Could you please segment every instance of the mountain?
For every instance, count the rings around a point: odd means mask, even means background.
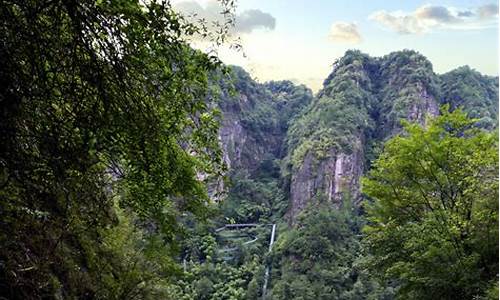
[[[307,87],[287,81],[256,82],[243,68],[225,66],[214,51],[231,39],[235,1],[221,1],[220,22],[180,15],[168,1],[10,1],[0,6],[0,54],[0,137],[0,299],[194,299],[207,300],[300,299],[385,300],[400,299],[498,299],[498,78],[483,75],[465,66],[441,75],[434,73],[430,61],[415,51],[398,51],[379,58],[352,50],[336,61],[320,92],[315,96]],[[189,46],[202,37],[215,47],[207,53]]]
[[[448,103],[452,109],[462,107],[471,117],[478,118],[482,126],[489,129],[496,128],[498,120],[498,77],[487,76],[483,75],[467,66],[463,66],[439,76],[441,80],[440,87],[442,94],[441,103],[445,104]]]
[[[360,177],[369,167],[371,160],[375,158],[383,142],[400,131],[402,120],[424,124],[427,116],[439,115],[439,106],[448,104],[452,110],[460,106],[473,117],[479,118],[478,122],[489,128],[494,127],[498,119],[498,78],[484,76],[467,67],[462,67],[442,75],[434,73],[431,63],[422,55],[414,51],[407,50],[392,53],[375,59],[358,51],[349,51],[334,63],[332,72],[325,81],[322,89],[303,113],[291,125],[287,135],[288,152],[284,162],[285,167],[283,175],[290,183],[288,217],[291,223],[310,202],[325,201],[337,207],[341,206],[344,199],[349,198],[358,205],[362,197],[359,188]]]
[[[283,147],[289,121],[305,106],[312,100],[312,92],[303,85],[297,86],[289,81],[279,81],[262,84],[258,83],[251,78],[249,74],[239,67],[232,67],[232,82],[235,92],[231,93],[227,88],[220,92],[222,96],[219,105],[223,116],[220,131],[220,136],[226,163],[231,170],[245,169],[252,173],[258,168],[261,162],[267,158],[281,158],[285,149]]]
[[[181,285],[185,294],[195,298],[212,299],[230,294],[236,299],[255,299],[263,296],[264,274],[263,266],[270,268],[270,282],[266,294],[274,299],[317,299],[394,299],[397,283],[382,283],[364,268],[366,255],[363,251],[360,231],[364,223],[361,201],[360,179],[370,168],[371,162],[378,157],[384,142],[401,131],[401,121],[415,122],[425,125],[428,118],[440,114],[440,106],[449,105],[450,110],[460,107],[472,117],[478,118],[477,123],[487,129],[495,128],[498,117],[498,78],[485,76],[467,67],[462,67],[442,75],[434,73],[431,63],[422,55],[414,51],[405,50],[375,58],[358,51],[349,51],[334,63],[332,72],[325,80],[322,89],[315,96],[305,87],[287,81],[259,83],[240,67],[232,67],[232,80],[218,83],[222,121],[219,133],[224,159],[228,167],[225,199],[220,202],[221,213],[215,224],[239,223],[278,224],[277,239],[272,252],[266,255],[270,233],[264,224],[260,229],[221,234],[209,227],[195,234],[185,251],[199,253],[198,249],[219,249],[218,252],[205,252],[187,257],[190,270]],[[228,249],[241,249],[235,254],[227,256]],[[244,246],[245,238],[254,240],[250,246]],[[207,288],[218,281],[217,288]],[[206,248],[207,237],[211,242],[210,247]]]
[[[261,183],[272,181],[271,195],[283,198],[280,211],[285,211],[290,224],[309,203],[326,201],[338,209],[347,197],[357,205],[362,199],[359,186],[360,177],[369,169],[371,161],[376,158],[384,142],[402,129],[401,120],[425,124],[427,116],[438,116],[440,106],[449,105],[450,109],[462,108],[484,128],[493,129],[498,121],[498,77],[486,76],[468,67],[461,67],[441,75],[435,73],[429,60],[418,52],[409,50],[394,52],[382,57],[373,57],[356,50],[350,50],[333,64],[332,71],[325,80],[322,89],[313,97],[312,92],[303,85],[295,85],[289,81],[268,82],[263,84],[255,81],[241,67],[231,67],[232,75],[231,83],[218,82],[220,98],[219,107],[223,116],[219,134],[224,156],[230,175],[229,199],[239,198],[244,202],[267,197]]]

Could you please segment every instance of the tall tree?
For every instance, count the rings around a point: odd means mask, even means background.
[[[443,107],[442,115],[430,121],[427,128],[414,124],[405,124],[405,132],[387,142],[381,155],[363,182],[363,192],[372,200],[367,202],[369,225],[365,227],[366,243],[372,254],[371,265],[374,271],[387,278],[400,282],[399,296],[403,299],[470,299],[485,295],[487,289],[495,289],[498,278],[498,143],[497,134],[478,129],[476,120],[469,119],[459,109],[448,113],[448,107]]]

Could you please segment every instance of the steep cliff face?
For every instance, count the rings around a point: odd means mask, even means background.
[[[220,105],[223,117],[219,133],[223,150],[224,159],[230,169],[235,170],[246,170],[251,174],[258,168],[261,162],[270,157],[279,158],[283,151],[283,141],[286,135],[289,121],[305,106],[312,100],[312,92],[304,86],[298,86],[288,81],[270,82],[262,84],[256,82],[242,69],[238,67],[233,67],[233,77],[234,93],[225,92]]]
[[[401,128],[400,120],[406,120],[423,124],[427,115],[434,116],[439,113],[439,77],[433,72],[432,65],[425,57],[418,53],[413,51],[402,51],[400,52],[395,52],[378,59],[379,65],[378,78],[373,79],[379,81],[377,94],[378,102],[375,113],[380,117],[376,119],[379,130],[377,138],[384,139],[398,133]]]
[[[290,204],[289,217],[292,219],[302,211],[312,199],[328,202],[338,208],[341,206],[343,197],[347,194],[354,199],[359,199],[359,180],[363,171],[363,152],[360,139],[356,139],[356,149],[349,154],[335,151],[334,148],[330,150],[325,158],[318,162],[312,152],[308,152],[305,157],[301,166],[294,171],[291,178],[290,191]]]
[[[224,160],[230,169],[246,169],[253,172],[265,153],[277,153],[281,143],[280,138],[282,134],[276,120],[275,112],[272,108],[273,100],[272,95],[261,85],[252,80],[246,72],[239,68],[233,68],[234,86],[235,91],[232,95],[228,94],[222,100],[220,104],[223,117],[221,127],[219,132],[224,155]],[[270,115],[268,119],[261,119],[259,113],[259,112],[267,110]]]
[[[370,116],[370,111],[375,99],[371,94],[374,84],[370,77],[374,69],[373,63],[368,56],[358,52],[352,52],[352,54],[341,59],[335,64],[333,73],[325,80],[324,88],[302,116],[296,120],[290,128],[288,136],[288,154],[285,160],[284,172],[290,181],[289,197],[290,201],[289,218],[292,222],[295,217],[308,203],[325,201],[337,207],[342,206],[342,200],[347,194],[354,199],[359,199],[359,180],[364,167],[365,140],[372,130],[374,125]]]
[[[231,83],[235,91],[231,92],[226,88],[222,88],[222,98],[219,105],[222,113],[222,122],[219,133],[224,159],[229,169],[228,176],[229,184],[217,186],[218,191],[224,190],[226,194],[222,204],[225,217],[234,221],[244,223],[261,221],[265,218],[269,223],[269,218],[279,218],[285,213],[287,203],[281,185],[281,179],[279,169],[279,162],[286,151],[284,142],[289,124],[302,109],[310,103],[313,97],[311,90],[302,85],[296,85],[289,81],[274,81],[261,84],[256,82],[242,69],[238,67],[232,67],[232,73],[233,77]]]
[[[395,52],[380,58],[372,58],[358,51],[348,51],[345,56],[336,62],[329,77],[325,80],[323,88],[304,113],[294,123],[290,128],[287,139],[289,152],[283,174],[290,180],[289,198],[290,202],[288,214],[290,222],[310,203],[325,201],[337,207],[341,206],[344,199],[348,198],[356,205],[361,199],[360,178],[368,167],[371,159],[376,158],[377,146],[401,130],[401,120],[407,120],[425,125],[427,116],[439,115],[439,105],[450,101],[451,95],[443,98],[442,93],[443,80],[433,72],[431,63],[423,56],[413,51],[405,51]],[[493,90],[482,87],[483,94],[488,93],[490,99],[499,93]]]

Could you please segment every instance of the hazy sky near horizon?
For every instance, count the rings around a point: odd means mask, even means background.
[[[321,87],[323,81],[330,72],[332,63],[349,49],[358,49],[372,56],[382,56],[394,51],[405,49],[416,50],[427,57],[432,63],[436,73],[443,73],[463,65],[468,65],[484,74],[498,75],[498,2],[478,0],[444,0],[428,1],[408,0],[402,1],[386,0],[238,0],[235,17],[236,25],[233,31],[233,36],[239,36],[245,56],[240,52],[223,47],[219,51],[219,55],[225,63],[239,65],[245,68],[255,78],[261,81],[286,79],[305,84],[316,91]],[[208,20],[219,18],[219,11],[215,0],[173,0],[174,7],[183,12],[194,12]]]

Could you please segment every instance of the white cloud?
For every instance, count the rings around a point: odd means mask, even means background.
[[[356,23],[341,22],[337,22],[331,25],[329,36],[331,40],[346,43],[359,43],[362,39],[357,27]]]
[[[244,11],[236,16],[236,22],[235,26],[237,32],[248,33],[257,28],[266,28],[271,30],[275,28],[276,21],[274,17],[268,13],[263,12],[257,9],[252,9]]]
[[[392,12],[392,13],[385,11],[378,11],[369,16],[370,19],[378,22],[392,30],[397,32],[406,34],[409,33],[420,33],[424,29],[417,19],[411,15],[405,15],[400,12]]]
[[[494,4],[490,4],[477,7],[474,9],[459,9],[451,7],[428,5],[421,6],[411,13],[398,11],[394,12],[380,11],[375,12],[369,16],[369,20],[373,20],[394,31],[403,34],[425,33],[435,29],[451,29],[462,30],[483,28],[496,24],[498,13],[498,5]]]
[[[499,8],[497,4],[487,4],[489,5],[485,5],[478,7],[477,11],[480,18],[489,18],[493,17],[498,16]]]
[[[173,9],[195,20],[203,19],[209,27],[215,23],[224,24],[224,19],[223,8],[219,2],[214,0],[199,1],[191,0],[185,0],[183,1],[175,1],[173,4]],[[261,28],[271,30],[275,29],[276,22],[275,18],[270,14],[257,9],[244,10],[240,13],[235,13],[234,18],[235,24],[231,31],[234,34],[249,33],[256,29],[260,29]]]

